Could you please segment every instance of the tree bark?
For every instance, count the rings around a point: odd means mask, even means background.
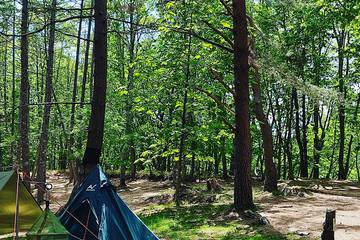
[[[340,141],[339,145],[338,168],[338,179],[341,180],[345,180],[346,178],[346,174],[344,166],[344,162],[345,140],[345,107],[343,102],[342,101],[339,105],[338,109],[339,125]],[[339,93],[343,95],[345,99],[344,92],[344,80],[343,76],[344,60],[344,56],[345,34],[345,30],[342,30],[340,34],[341,35],[337,37],[338,49],[338,67],[339,89]]]
[[[11,122],[11,135],[15,140],[15,108],[16,90],[15,85],[16,87],[16,75],[15,48],[16,50],[15,42],[15,38],[16,26],[15,22],[16,18],[16,0],[14,0],[14,6],[12,30],[13,35],[12,42],[12,96],[12,101]],[[15,166],[18,161],[17,156],[13,156],[15,155],[15,148],[16,142],[14,139],[11,143],[11,156],[12,162]]]
[[[47,153],[48,137],[49,139],[48,133],[50,118],[51,104],[44,105],[43,119],[39,144],[38,148],[37,175],[37,181],[39,185],[37,198],[38,202],[42,202],[44,199],[44,193],[46,177],[46,165]],[[52,6],[50,20],[52,23],[50,26],[49,37],[48,52],[47,67],[46,74],[45,97],[45,102],[51,102],[52,98],[52,90],[53,72],[54,54],[55,32],[56,8],[56,0],[52,0]]]
[[[261,93],[260,76],[257,69],[254,69],[254,80],[252,84],[251,84],[253,92],[254,104],[254,110],[256,118],[260,126],[262,138],[262,142],[264,151],[265,169],[265,175],[264,190],[270,192],[277,191],[277,181],[276,168],[273,159],[273,143],[272,130],[267,118],[264,113],[262,104]]]
[[[314,179],[318,179],[319,177],[319,171],[320,153],[320,148],[319,129],[319,104],[320,103],[316,102],[314,104],[314,125],[313,129],[314,135],[314,143],[313,156],[314,160],[313,177]]]
[[[78,34],[76,49],[74,75],[73,83],[72,100],[71,110],[70,117],[69,136],[67,153],[67,158],[70,158],[72,155],[72,151],[74,151],[75,140],[74,136],[73,131],[75,124],[75,118],[76,104],[75,104],[77,97],[77,89],[78,79],[80,51],[81,43],[80,45],[80,40],[82,28],[82,18],[80,18],[78,28],[78,31],[77,36]],[[70,161],[74,161],[75,160],[75,164],[76,165],[72,164],[72,170],[73,170],[72,174],[74,178],[74,182],[78,182],[78,169],[79,163],[78,165],[78,160],[76,159],[70,159]],[[80,7],[80,17],[83,15],[83,10],[84,0],[81,0]]]
[[[132,135],[133,132],[134,118],[132,110],[133,106],[133,94],[134,82],[135,64],[134,66],[135,60],[135,54],[136,34],[137,34],[134,21],[135,9],[134,1],[130,1],[130,30],[129,34],[130,39],[129,44],[129,61],[128,78],[128,82],[127,89],[128,93],[126,99],[126,134],[128,137],[127,150],[126,154],[128,159],[130,160],[131,166],[131,178],[135,179],[136,175],[136,166],[135,161],[136,159],[135,142]]]
[[[88,75],[89,57],[90,44],[91,30],[92,22],[92,18],[89,18],[88,21],[87,36],[86,47],[85,52],[84,67],[83,74],[82,85],[80,101],[81,102],[80,107],[83,108],[85,99],[85,95],[86,85]],[[93,14],[93,10],[91,8],[90,13],[91,16]],[[91,6],[93,6],[93,0]]]
[[[294,105],[295,111],[295,132],[296,138],[298,145],[300,157],[300,177],[307,178],[308,176],[308,172],[306,162],[303,160],[305,159],[304,146],[303,140],[304,140],[301,135],[300,126],[300,116],[299,107],[297,90],[294,88],[293,87],[292,93],[292,97]]]
[[[175,199],[176,205],[179,206],[181,202],[181,200],[179,196],[181,189],[182,176],[184,156],[186,135],[187,133],[186,129],[187,123],[187,114],[188,92],[188,88],[190,77],[190,68],[191,48],[192,40],[191,35],[187,36],[185,34],[185,38],[188,38],[187,53],[187,58],[185,72],[185,84],[184,88],[182,116],[181,127],[181,131],[179,149],[179,158],[176,164],[176,166]]]
[[[222,175],[223,179],[227,179],[228,177],[227,163],[226,154],[226,141],[225,137],[222,136],[220,140],[221,144],[221,151],[222,167]]]
[[[21,68],[20,101],[19,113],[20,145],[21,153],[22,169],[24,174],[25,184],[28,189],[30,189],[29,176],[30,172],[29,159],[29,139],[28,135],[29,131],[29,105],[28,107],[29,99],[29,93],[30,89],[28,73],[28,34],[27,36],[28,28],[29,15],[28,10],[28,0],[22,0],[22,6],[21,29]]]
[[[94,12],[95,20],[94,49],[94,88],[92,105],[91,114],[88,132],[87,145],[83,160],[83,164],[86,171],[88,171],[99,163],[100,159],[103,142],[106,99],[107,75],[107,0],[95,0]]]
[[[304,178],[308,178],[308,151],[307,142],[308,144],[307,135],[307,125],[306,106],[306,98],[304,94],[302,96],[302,143],[303,159],[301,159],[300,164],[300,176]]]
[[[352,145],[353,143],[354,133],[351,133],[350,139],[348,145],[347,158],[346,156],[345,173],[347,177],[349,173],[349,169],[351,154]],[[358,93],[358,96],[356,105],[353,118],[353,123],[356,124],[357,122],[357,117],[360,101],[360,93]]]
[[[5,126],[5,130],[7,133],[8,129],[8,113],[7,109],[8,107],[7,86],[7,67],[8,59],[7,61],[8,49],[8,42],[6,38],[5,43],[4,60],[3,59],[4,66],[3,85],[3,109]]]
[[[234,96],[235,108],[235,126],[234,149],[234,204],[237,211],[254,207],[252,191],[250,157],[250,143],[249,102],[248,56],[249,56],[247,22],[245,0],[232,0],[233,12],[234,55],[234,80],[235,92]]]
[[[294,94],[295,89],[293,89],[292,92],[292,98],[290,101],[290,107],[287,122],[287,130],[286,134],[287,134],[285,142],[285,151],[287,159],[288,171],[288,179],[292,180],[293,179],[294,179],[293,165],[292,144],[292,127],[293,115],[294,105],[296,105],[297,100],[297,98],[295,103],[295,101]],[[286,166],[285,168],[286,162],[284,157],[284,179],[286,179]]]

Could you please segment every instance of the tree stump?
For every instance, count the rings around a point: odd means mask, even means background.
[[[335,240],[334,235],[336,223],[336,210],[332,210],[328,209],[326,212],[326,216],[325,221],[323,225],[323,231],[321,237],[322,240]]]
[[[210,179],[208,180],[207,181],[207,190],[212,192],[216,192],[221,190],[222,189],[220,185],[216,179]]]

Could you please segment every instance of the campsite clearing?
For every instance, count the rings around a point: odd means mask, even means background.
[[[360,230],[360,222],[356,220],[360,212],[360,200],[358,196],[359,186],[346,182],[318,182],[316,191],[316,185],[313,181],[305,182],[287,182],[280,184],[287,187],[304,189],[304,194],[282,196],[284,195],[275,196],[261,191],[261,186],[255,184],[254,193],[258,212],[267,217],[271,225],[266,226],[253,225],[244,217],[237,218],[233,213],[231,208],[232,198],[232,182],[221,182],[223,190],[217,193],[210,193],[206,191],[206,183],[195,183],[190,185],[191,192],[195,195],[191,203],[186,203],[180,208],[176,208],[173,202],[167,196],[174,194],[169,181],[154,182],[141,179],[136,181],[129,182],[126,190],[117,190],[121,197],[135,213],[139,215],[146,224],[152,230],[162,239],[239,239],[291,239],[319,239],[325,214],[326,208],[333,208],[337,210],[337,221],[336,240],[357,240]],[[49,175],[50,182],[54,185],[52,196],[61,204],[65,204],[72,190],[72,185],[67,185],[68,180],[64,175]],[[341,189],[351,188],[349,197]],[[60,207],[54,203],[50,206],[55,211]],[[118,187],[118,179],[113,179],[113,184]],[[313,188],[315,192],[305,190]]]

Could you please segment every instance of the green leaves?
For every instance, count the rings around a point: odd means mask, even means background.
[[[232,23],[228,22],[229,21],[222,20],[220,23],[223,27],[228,29],[232,29]]]

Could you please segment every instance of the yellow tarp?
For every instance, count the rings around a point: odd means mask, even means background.
[[[0,172],[0,235],[5,234],[12,233],[14,228],[14,223],[16,207],[16,189],[17,175],[13,170],[8,172]],[[42,213],[41,209],[35,200],[26,188],[24,184],[20,181],[19,188],[19,232],[27,232],[32,226],[36,220]]]

